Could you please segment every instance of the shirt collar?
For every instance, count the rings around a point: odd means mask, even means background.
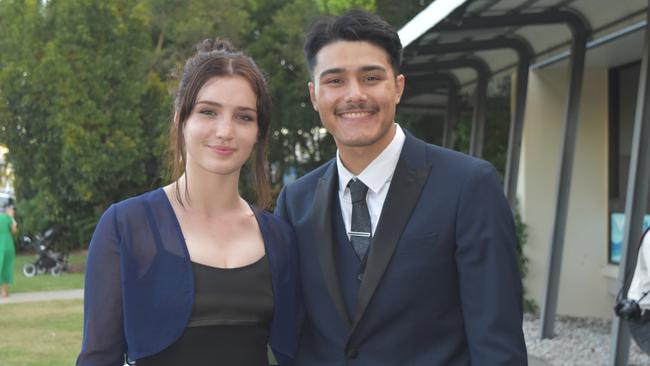
[[[385,183],[391,180],[399,158],[405,139],[405,134],[399,125],[395,122],[396,132],[392,140],[380,154],[356,177],[362,181],[374,193],[378,193]],[[348,182],[355,177],[343,164],[340,158],[338,149],[336,156],[337,160],[337,166],[339,181],[339,190],[344,191],[347,187]]]

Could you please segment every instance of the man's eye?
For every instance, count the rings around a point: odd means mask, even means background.
[[[338,84],[342,83],[342,80],[339,78],[333,78],[335,79],[330,79],[325,83],[332,84]]]
[[[364,79],[366,79],[366,81],[370,81],[370,82],[382,80],[377,76],[368,76]]]

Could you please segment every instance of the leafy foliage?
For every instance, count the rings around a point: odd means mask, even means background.
[[[10,149],[9,158],[15,169],[18,206],[23,225],[29,230],[40,230],[55,223],[68,227],[65,238],[69,241],[89,236],[91,227],[83,224],[90,217],[96,220],[97,215],[108,203],[138,192],[148,179],[143,158],[149,153],[151,137],[139,122],[144,112],[140,101],[147,88],[146,78],[149,56],[147,49],[146,14],[139,5],[126,1],[100,2],[74,0],[48,2],[0,1],[0,17],[13,32],[2,33],[0,82],[2,86],[0,97],[0,126],[2,142]]]
[[[336,15],[342,13],[347,10],[352,8],[356,8],[361,9],[368,11],[375,11],[375,1],[371,0],[315,0],[318,9],[321,13],[326,14]]]
[[[488,87],[488,92],[486,104],[486,118],[484,132],[484,138],[482,158],[492,163],[503,177],[505,173],[507,154],[507,148],[509,133],[509,127],[511,118],[510,101],[510,77],[505,77],[500,79],[492,80]],[[454,149],[467,153],[469,151],[472,119],[472,97],[469,95],[463,95],[461,105],[463,106],[460,120],[455,131],[455,144]]]
[[[529,261],[524,252],[524,247],[528,239],[528,227],[526,223],[524,223],[518,209],[515,211],[515,224],[517,239],[517,248],[518,264],[521,278],[524,279],[528,273],[528,265]],[[533,314],[538,313],[539,308],[535,300],[526,296],[526,290],[524,287],[523,298],[524,312]]]

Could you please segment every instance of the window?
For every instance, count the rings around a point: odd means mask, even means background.
[[[640,72],[640,61],[610,69],[609,74],[609,101],[610,105],[609,114],[609,231],[608,258],[610,263],[618,264],[620,260],[620,253],[623,237],[625,203],[630,159],[636,102]],[[648,228],[650,224],[650,211],[644,221],[644,228]],[[650,203],[646,207],[650,207]]]

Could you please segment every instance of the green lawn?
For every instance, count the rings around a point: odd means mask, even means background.
[[[0,329],[3,337],[0,343],[0,366],[62,366],[73,365],[79,352],[81,344],[83,319],[83,300],[60,300],[40,302],[9,304],[0,305]],[[275,360],[269,348],[269,360],[271,365],[276,365]]]
[[[80,348],[82,333],[82,324],[83,304],[82,300],[66,300],[45,302],[8,304],[0,305],[0,328],[2,335],[2,341],[0,341],[0,365],[5,366],[54,366],[73,365]]]
[[[6,304],[0,305],[0,333],[3,337],[0,341],[0,366],[54,366],[73,365],[80,349],[82,335],[83,313],[83,300],[60,300],[43,302]],[[54,277],[48,274],[27,278],[22,273],[22,264],[34,261],[34,255],[21,255],[16,257],[14,284],[10,286],[10,293],[34,291],[42,291],[83,288],[83,273],[65,273],[59,277]],[[70,256],[70,264],[84,264],[86,253],[79,253]],[[270,351],[269,356],[272,366],[276,363]]]
[[[34,262],[36,256],[33,254],[16,256],[14,267],[14,284],[9,287],[10,294],[12,293],[38,291],[46,291],[72,289],[76,289],[83,288],[83,273],[65,273],[58,277],[52,276],[48,273],[41,275],[37,275],[31,278],[25,277],[22,272],[22,265],[29,262]],[[79,252],[77,253],[72,253],[69,258],[69,263],[73,265],[81,265],[85,263],[86,256],[85,252]]]

